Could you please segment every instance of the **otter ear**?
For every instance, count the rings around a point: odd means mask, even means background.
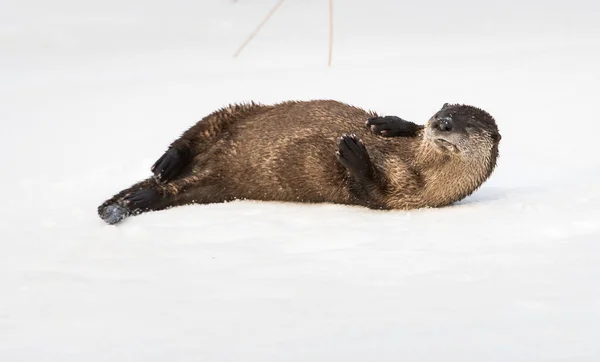
[[[443,109],[447,108],[450,104],[448,103],[444,103],[443,107],[442,105],[442,109]]]

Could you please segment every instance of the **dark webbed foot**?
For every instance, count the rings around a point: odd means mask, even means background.
[[[148,210],[154,205],[161,199],[161,195],[156,191],[152,189],[140,189],[126,195],[121,202],[126,208],[133,211],[142,210]]]
[[[144,188],[132,192],[119,199],[117,199],[108,204],[101,205],[98,210],[99,216],[106,222],[112,225],[117,223],[130,216],[154,209],[162,197],[158,192],[152,189]]]
[[[338,140],[338,146],[339,150],[336,154],[339,161],[345,167],[354,175],[363,179],[371,179],[373,176],[373,167],[366,148],[362,140],[358,139],[356,135],[347,135],[343,134]]]
[[[183,168],[187,165],[190,160],[189,154],[175,148],[170,148],[155,162],[151,169],[157,182],[163,183],[171,180],[179,175]]]
[[[404,120],[395,116],[386,116],[384,117],[377,117],[369,118],[366,123],[366,126],[369,127],[372,133],[386,137],[413,137],[417,135],[417,133],[422,127],[412,122]]]

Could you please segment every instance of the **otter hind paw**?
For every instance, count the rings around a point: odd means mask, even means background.
[[[356,175],[362,177],[370,177],[371,175],[372,165],[365,144],[355,135],[349,135],[343,134],[338,140],[338,151],[336,155],[340,163],[347,169]]]
[[[123,198],[122,203],[130,210],[145,210],[149,208],[157,202],[161,198],[160,194],[156,191],[152,189],[141,189],[131,193],[127,195]]]
[[[154,174],[154,177],[157,182],[162,183],[167,182],[178,176],[183,168],[185,167],[189,160],[184,153],[175,148],[170,148],[157,160],[151,168],[151,170]]]
[[[386,137],[410,137],[415,136],[420,127],[412,122],[410,122],[396,116],[386,116],[384,117],[373,117],[368,119],[365,124],[370,129],[372,133]]]
[[[100,217],[108,224],[112,225],[117,223],[131,215],[130,210],[124,207],[117,204],[110,204],[105,207],[100,213]]]

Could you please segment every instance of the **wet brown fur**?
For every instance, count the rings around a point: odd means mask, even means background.
[[[386,138],[373,134],[365,125],[365,120],[378,114],[332,100],[311,101],[290,101],[272,105],[265,105],[254,103],[230,105],[207,116],[184,133],[170,146],[183,150],[190,160],[179,176],[169,182],[161,183],[149,178],[115,195],[99,207],[100,214],[107,205],[120,202],[125,195],[142,188],[151,188],[158,191],[163,197],[148,210],[158,210],[191,203],[214,203],[240,199],[318,203],[324,202],[365,206],[378,209],[409,209],[446,206],[464,198],[479,188],[495,168],[499,144],[485,133],[476,137],[472,146],[479,155],[468,159],[449,153],[440,153],[424,137],[424,129],[420,129],[415,137]],[[356,179],[336,158],[337,140],[344,133],[357,135],[364,143],[375,168],[378,182],[367,190],[357,191]],[[477,117],[491,117],[486,112],[474,108]]]

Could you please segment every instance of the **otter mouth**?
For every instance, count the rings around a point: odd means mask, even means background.
[[[436,138],[432,140],[435,147],[442,151],[448,151],[454,153],[459,153],[459,150],[457,146],[450,142],[442,138]]]
[[[441,152],[460,153],[460,149],[456,145],[456,144],[448,140],[449,139],[456,138],[452,132],[440,132],[435,129],[431,127],[427,127],[425,131],[425,137],[434,147],[437,151]]]

